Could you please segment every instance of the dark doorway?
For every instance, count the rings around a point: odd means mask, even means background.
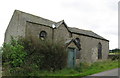
[[[98,59],[102,59],[102,44],[100,43],[98,43]]]

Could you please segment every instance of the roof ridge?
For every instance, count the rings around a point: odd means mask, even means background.
[[[25,14],[30,15],[34,17],[40,18],[44,20],[50,21],[51,22],[56,23],[56,22],[42,17],[29,13],[18,10],[13,11],[16,12],[17,12]]]
[[[57,29],[64,21],[65,20],[60,20],[62,21],[59,21],[53,24],[56,26]]]
[[[68,28],[73,28],[86,31],[90,31],[93,32],[91,30],[81,29],[74,27],[70,27]]]

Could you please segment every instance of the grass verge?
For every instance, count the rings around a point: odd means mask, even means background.
[[[105,60],[107,61],[102,61],[96,62],[90,65],[88,66],[90,67],[85,68],[83,67],[82,69],[78,67],[79,68],[69,69],[68,68],[53,72],[47,71],[35,71],[29,74],[31,76],[86,76],[101,72],[116,68],[118,68],[118,60],[110,61],[112,60]],[[79,71],[82,70],[84,71]]]

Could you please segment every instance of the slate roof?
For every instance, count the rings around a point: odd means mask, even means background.
[[[74,33],[87,36],[96,38],[104,40],[107,40],[108,42],[108,40],[97,34],[92,31],[88,30],[86,30],[75,28],[69,27],[69,30],[73,33]]]
[[[56,23],[56,22],[43,18],[32,14],[20,11],[19,10],[15,10],[14,14],[15,13],[16,13],[22,16],[26,21],[36,23],[41,24],[52,27],[52,24]]]
[[[81,46],[80,43],[77,42],[76,39],[70,39],[72,40],[67,40],[65,43],[67,47],[71,42],[75,42],[73,43],[79,48],[77,49],[81,50]]]
[[[38,16],[27,13],[17,10],[14,11],[22,15],[26,20],[27,21],[36,23],[45,25],[51,27],[52,27],[54,23],[56,29],[58,27],[63,23],[65,24],[64,20],[57,22],[52,21]],[[67,27],[68,30],[73,33],[87,36],[95,38],[104,40],[108,41],[108,40],[102,37],[91,31],[81,29],[69,27]]]

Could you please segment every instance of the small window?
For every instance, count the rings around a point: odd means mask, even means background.
[[[39,35],[39,39],[40,37],[43,41],[47,36],[47,35],[46,31],[41,31]]]
[[[80,40],[81,39],[77,38],[75,40],[78,45],[79,47],[80,45]]]
[[[81,46],[80,39],[79,38],[75,38],[75,43],[79,49],[80,50],[81,50]]]
[[[76,38],[77,43],[80,43],[80,39],[78,38]]]

